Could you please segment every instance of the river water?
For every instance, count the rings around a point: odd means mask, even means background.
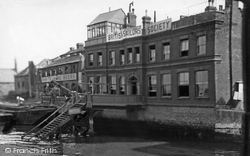
[[[185,141],[170,141],[164,140],[157,138],[143,137],[129,136],[118,136],[94,134],[93,136],[89,137],[85,137],[77,138],[73,136],[63,135],[62,139],[58,140],[45,141],[41,141],[34,137],[31,141],[23,141],[21,138],[25,128],[14,131],[8,134],[0,134],[0,156],[46,156],[44,155],[55,156],[61,155],[68,156],[158,156],[218,156],[240,156],[240,145],[229,143],[216,143],[197,141],[193,142]]]

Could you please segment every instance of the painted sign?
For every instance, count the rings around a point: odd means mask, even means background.
[[[72,74],[57,75],[56,76],[42,77],[42,83],[49,82],[53,81],[51,80],[58,81],[65,81],[72,80],[76,80],[77,76],[77,74],[76,73],[72,73]]]
[[[171,18],[168,18],[168,19],[160,21],[155,23],[151,23],[147,28],[146,26],[146,35],[149,35],[157,33],[168,30],[172,29],[171,28],[171,20],[172,22]]]
[[[141,26],[135,26],[137,27],[125,28],[127,29],[122,29],[119,31],[108,33],[107,32],[106,41],[109,42],[110,42],[122,40],[128,38],[130,38],[140,36],[142,35],[142,30]]]

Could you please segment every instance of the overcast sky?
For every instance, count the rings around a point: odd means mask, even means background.
[[[28,61],[33,61],[36,65],[45,58],[50,59],[54,58],[70,50],[69,47],[75,47],[76,43],[83,42],[87,39],[87,25],[97,16],[102,13],[109,11],[109,7],[112,10],[122,8],[126,14],[129,10],[129,3],[134,2],[135,13],[137,16],[137,25],[141,25],[142,21],[141,19],[145,14],[145,10],[147,10],[152,19],[155,10],[157,15],[156,17],[157,21],[165,19],[169,17],[174,21],[178,20],[181,15],[191,15],[203,12],[205,8],[208,4],[207,0],[0,0],[0,68],[14,68],[14,58],[16,58],[19,72],[28,66]],[[215,6],[224,5],[224,0],[215,0]]]

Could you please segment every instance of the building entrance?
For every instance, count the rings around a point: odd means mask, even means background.
[[[139,90],[138,79],[135,77],[133,76],[129,78],[128,83],[128,95],[138,95]]]

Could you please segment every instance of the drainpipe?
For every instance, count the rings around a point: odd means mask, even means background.
[[[108,71],[109,61],[109,56],[108,47],[108,43],[106,40],[106,87],[107,91],[106,91],[108,95],[109,93],[109,85],[108,84],[109,82],[108,77],[109,79],[108,75]]]
[[[232,103],[233,97],[233,82],[232,67],[232,22],[233,6],[233,0],[231,0],[230,9],[229,30],[229,79],[230,95],[230,104]]]
[[[242,53],[243,69],[243,73],[244,93],[244,108],[245,112],[243,115],[242,125],[243,135],[243,143],[242,156],[249,156],[250,154],[250,60],[250,34],[250,19],[249,21],[250,15],[250,1],[248,0],[241,0],[244,4],[243,16],[243,20],[242,27],[243,25],[242,38]]]

